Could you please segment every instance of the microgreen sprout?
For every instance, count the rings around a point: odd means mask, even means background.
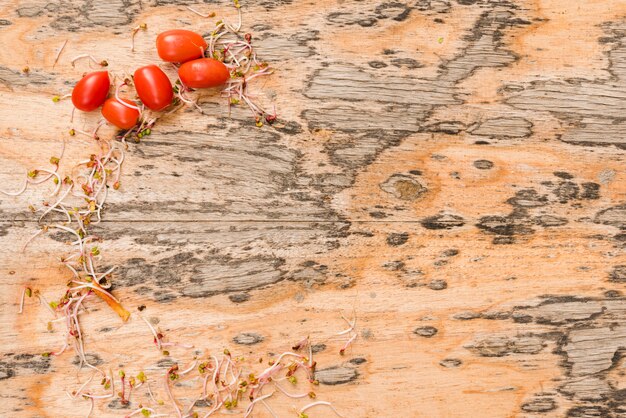
[[[322,401],[317,401],[304,406],[299,410],[300,417],[302,417],[302,414],[307,410],[313,407],[321,405],[327,406],[332,409],[335,414],[340,417],[343,417],[333,406],[330,402]]]
[[[93,397],[85,396],[83,396],[90,400],[90,408],[86,416],[89,417],[93,411],[95,404]]]
[[[341,354],[339,355],[344,355],[345,351],[350,345],[357,337],[357,334],[354,334],[342,347],[339,352]]]
[[[161,402],[157,401],[153,394],[151,388],[150,383],[148,380],[146,383],[148,393],[150,398],[155,404],[162,405],[162,400]]]
[[[247,408],[244,417],[245,418],[249,417],[252,412],[254,407],[257,402],[261,402],[265,399],[269,398],[270,397],[275,393],[273,391],[272,393],[258,397],[251,402]]]
[[[135,52],[135,44],[134,40],[136,33],[140,30],[147,30],[147,24],[145,23],[141,23],[133,28],[131,31],[131,52]]]
[[[164,383],[166,391],[175,410],[179,418],[182,418],[182,413],[176,402],[176,401],[171,391],[170,386],[170,381],[174,381],[179,378],[178,371],[178,366],[174,365],[168,370],[166,374]]]
[[[92,381],[96,374],[94,373],[93,373],[88,380],[75,391],[73,392],[71,397],[74,398],[80,396],[84,388]]]
[[[185,7],[190,11],[202,17],[207,18],[211,18],[216,16],[215,12],[211,12],[207,14],[202,13],[195,9],[189,6]]]
[[[275,381],[271,383],[281,392],[287,396],[291,398],[303,398],[309,396],[310,393],[312,393],[313,392],[299,394],[294,394],[290,393],[287,391]]]
[[[54,68],[58,61],[60,56],[64,49],[68,41],[69,40],[65,40],[64,42],[57,52],[55,56],[55,57],[52,68],[54,69]]]
[[[92,62],[99,66],[104,67],[108,66],[108,61],[104,60],[99,61],[89,54],[82,54],[75,57],[71,60],[72,67],[76,67],[75,66],[76,61],[86,58],[88,58],[91,64],[91,62]]]
[[[116,100],[124,106],[137,111],[141,114],[142,114],[142,109],[137,106],[132,105],[123,100],[121,100],[119,96],[119,92],[120,88],[131,84],[129,80],[125,80],[124,82],[117,86],[115,92],[115,96]]]
[[[25,252],[26,249],[29,244],[38,236],[47,230],[47,228],[45,225],[44,227],[38,230],[26,241],[22,247],[22,252]]]
[[[29,183],[28,179],[28,175],[27,175],[24,180],[23,186],[21,188],[14,192],[9,192],[4,190],[0,190],[0,194],[1,193],[8,196],[18,196],[22,194],[26,190]]]
[[[62,96],[56,95],[52,97],[52,101],[56,103],[61,102],[59,101],[64,100],[71,97],[71,94],[67,94]]]
[[[20,314],[24,312],[23,311],[25,296],[28,296],[29,298],[32,296],[32,292],[31,288],[27,287],[24,287],[22,290],[21,295],[19,309],[18,313]]]
[[[125,379],[126,375],[124,371],[125,370],[119,370],[118,374],[120,378],[121,386],[121,390],[118,394],[118,395],[121,399],[120,398],[121,403],[125,405],[129,403],[129,400],[126,399],[125,394],[125,386],[126,388]]]
[[[88,137],[94,139],[98,139],[96,132],[98,128],[97,126],[92,132],[88,132],[80,129],[74,128],[73,127],[70,131],[70,135],[73,136],[77,133]]]
[[[343,356],[345,353],[345,351],[352,343],[357,337],[358,334],[354,331],[356,324],[357,319],[356,314],[356,310],[353,314],[354,318],[351,322],[342,314],[341,317],[349,326],[348,328],[342,331],[334,334],[338,336],[347,335],[345,334],[351,335],[343,346],[339,349],[339,354]]]
[[[195,360],[194,361],[191,366],[184,370],[179,372],[179,375],[185,375],[194,370],[195,369],[198,362],[199,361]]]

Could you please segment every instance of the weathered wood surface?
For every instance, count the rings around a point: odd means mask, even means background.
[[[253,32],[261,53],[279,70],[259,87],[275,102],[281,118],[279,126],[257,129],[243,110],[228,118],[224,104],[209,94],[203,101],[206,117],[186,110],[161,121],[147,140],[130,148],[120,191],[111,194],[104,222],[98,227],[106,262],[122,266],[115,278],[115,293],[131,308],[146,303],[147,313],[171,334],[213,351],[229,346],[232,351],[261,356],[280,351],[307,334],[319,342],[345,326],[339,313],[356,307],[360,337],[344,358],[336,355],[341,342],[330,342],[319,355],[320,395],[349,416],[626,417],[626,300],[623,294],[626,281],[626,4],[622,1],[549,1],[449,0],[309,2],[268,0],[244,4],[244,25]],[[209,31],[213,21],[189,13],[183,4],[234,18],[228,4],[164,1],[81,1],[3,0],[0,9],[0,184],[17,188],[25,169],[46,162],[66,137],[70,163],[89,153],[94,144],[68,135],[70,102],[52,103],[51,96],[68,91],[87,65],[70,66],[70,57],[88,52],[108,60],[112,69],[125,70],[156,60],[153,41],[159,31],[177,26]],[[52,360],[38,356],[60,342],[60,332],[47,332],[48,311],[29,300],[23,315],[16,315],[20,288],[28,283],[51,297],[64,289],[66,277],[55,259],[66,247],[52,235],[40,238],[23,254],[19,248],[37,227],[27,207],[48,193],[44,187],[20,197],[0,199],[0,272],[1,308],[0,416],[80,416],[88,411],[88,403],[64,396],[79,381],[69,353]],[[158,375],[174,360],[186,365],[193,355],[181,349],[163,362],[141,320],[123,324],[100,303],[85,319],[87,346],[104,364]],[[123,416],[119,403],[96,403],[95,416]],[[149,29],[136,35],[137,53],[129,52],[129,30],[144,21]],[[284,398],[274,409],[292,417],[296,400]],[[78,115],[85,127],[95,123],[98,115]],[[53,69],[54,54],[66,39],[69,43]]]

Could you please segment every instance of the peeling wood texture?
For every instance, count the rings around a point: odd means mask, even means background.
[[[260,54],[279,70],[256,88],[277,106],[281,123],[257,129],[247,112],[235,110],[231,118],[216,94],[207,93],[200,103],[206,116],[187,110],[163,119],[142,143],[130,145],[120,191],[110,194],[105,220],[97,227],[106,263],[119,265],[114,291],[131,310],[145,303],[145,315],[170,334],[194,343],[197,348],[268,358],[309,334],[316,344],[318,397],[332,401],[339,410],[353,417],[563,417],[626,417],[626,23],[626,3],[619,0],[505,0],[321,1],[264,0],[244,3],[244,28],[252,32]],[[68,140],[66,168],[95,149],[87,140],[68,136],[70,102],[51,103],[51,96],[68,93],[88,64],[70,65],[70,57],[89,52],[119,71],[157,61],[154,40],[159,31],[177,27],[209,32],[214,21],[190,13],[185,5],[235,18],[227,2],[150,0],[82,1],[6,0],[0,4],[0,184],[16,189],[26,168],[46,162]],[[66,248],[63,237],[47,234],[22,253],[20,248],[37,227],[27,205],[41,201],[50,190],[43,187],[16,198],[0,197],[0,285],[1,303],[0,416],[84,416],[89,403],[65,396],[89,375],[84,369],[78,376],[71,352],[53,360],[38,355],[60,344],[61,331],[47,331],[48,311],[29,299],[22,315],[17,314],[21,286],[28,284],[51,298],[63,290],[67,277],[56,259]],[[84,320],[87,349],[98,364],[159,376],[175,362],[187,365],[193,355],[181,349],[164,358],[155,350],[145,324],[136,317],[125,325],[98,301]],[[349,313],[356,307],[359,337],[343,358],[337,354],[343,343],[326,337],[346,327],[339,313]],[[116,401],[96,403],[94,417],[122,416],[129,411]],[[273,408],[283,416],[295,416],[297,400],[282,398]],[[130,29],[144,21],[149,29],[136,35],[136,53],[130,53]],[[79,126],[92,127],[99,115],[76,114]],[[67,45],[56,66],[53,59],[65,40]],[[146,397],[139,390],[133,408]]]

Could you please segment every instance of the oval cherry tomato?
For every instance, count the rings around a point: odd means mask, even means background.
[[[212,58],[202,58],[195,60],[186,62],[180,66],[178,73],[180,78],[184,85],[191,88],[207,88],[216,87],[224,84],[229,79],[230,75],[228,68],[221,62]]]
[[[135,126],[141,114],[136,110],[125,106],[116,99],[114,98],[108,98],[105,102],[101,110],[102,114],[107,121],[121,129],[129,129]],[[132,101],[125,99],[120,99],[129,104],[135,106],[135,105]]]
[[[86,75],[77,83],[72,92],[72,102],[77,109],[87,112],[91,111],[99,107],[106,99],[109,91],[110,83],[109,76],[107,71],[100,71],[98,72],[93,72]]]
[[[166,74],[156,65],[149,65],[137,69],[134,74],[134,83],[137,94],[143,103],[149,108],[156,111],[161,110],[169,105],[173,99],[173,92],[171,83]]]
[[[194,59],[202,57],[207,47],[207,43],[201,35],[191,31],[179,29],[165,31],[158,35],[156,42],[158,55],[165,61],[170,62],[177,62],[182,63]]]

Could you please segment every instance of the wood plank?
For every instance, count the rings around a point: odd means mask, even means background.
[[[143,141],[129,146],[120,190],[110,194],[103,221],[95,227],[105,265],[117,265],[113,291],[134,314],[125,325],[100,301],[92,301],[84,321],[87,349],[103,367],[135,374],[144,369],[159,397],[164,397],[161,378],[171,364],[190,365],[194,357],[226,348],[247,358],[250,369],[308,335],[319,345],[317,398],[331,401],[342,414],[361,417],[397,416],[556,417],[623,416],[626,412],[624,385],[626,246],[626,137],[623,129],[626,106],[626,6],[622,1],[533,1],[297,2],[266,0],[244,5],[244,26],[250,29],[262,57],[278,68],[276,74],[257,86],[265,103],[275,103],[280,117],[278,124],[257,129],[247,112],[235,108],[232,115],[214,92],[202,93],[203,116],[188,109],[163,118]],[[53,3],[36,0],[8,0],[0,6],[0,186],[15,190],[26,169],[43,165],[67,142],[63,171],[98,148],[89,138],[67,135],[71,126],[88,129],[98,121],[98,114],[78,114],[70,124],[71,103],[50,101],[53,96],[67,93],[88,64],[70,65],[72,56],[91,52],[118,73],[157,60],[153,45],[156,33],[174,26],[209,32],[214,22],[187,11],[186,5],[234,19],[234,10],[225,2],[128,1]],[[46,233],[22,252],[21,247],[38,226],[28,206],[46,200],[51,184],[17,197],[0,197],[0,342],[1,416],[75,416],[87,414],[89,402],[66,397],[91,374],[77,369],[70,352],[53,359],[39,355],[59,346],[61,327],[46,328],[50,312],[29,298],[23,315],[16,314],[22,285],[39,289],[49,300],[64,291],[68,276],[57,260],[68,249],[63,234]],[[194,350],[172,348],[170,357],[160,354],[134,308],[146,304],[144,314],[173,340],[193,343]],[[127,410],[119,401],[96,402],[93,416],[122,416],[150,399],[140,387]],[[349,315],[354,307],[358,318],[358,338],[343,358],[338,352],[344,340],[330,336],[346,327],[340,313]],[[293,416],[306,401],[275,396],[270,404],[280,416]],[[173,387],[182,404],[189,405],[200,382],[191,378]],[[130,29],[144,21],[149,29],[136,35],[136,53],[130,52]],[[53,57],[66,39],[68,43],[56,66]],[[299,382],[293,391],[309,391],[307,382]],[[115,131],[105,126],[99,135],[110,138]],[[320,408],[309,416],[330,416]]]

